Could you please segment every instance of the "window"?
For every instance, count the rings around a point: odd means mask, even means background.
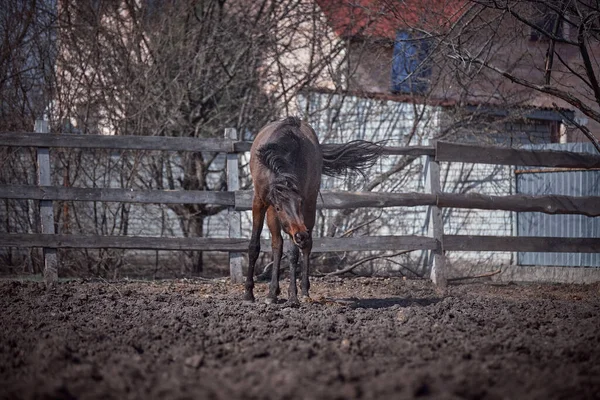
[[[404,31],[398,31],[394,45],[392,69],[392,77],[391,88],[393,93],[410,93],[423,94],[428,90],[431,73],[431,67],[428,58],[430,52],[430,48],[428,40],[414,37],[411,33]]]

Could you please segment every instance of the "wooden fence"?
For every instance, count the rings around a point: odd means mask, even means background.
[[[239,190],[239,154],[250,149],[251,143],[238,141],[235,129],[226,129],[224,139],[203,139],[167,137],[50,134],[46,121],[36,121],[36,133],[0,133],[0,146],[36,147],[38,152],[38,186],[0,185],[0,198],[39,200],[42,232],[38,234],[22,234],[0,233],[0,247],[40,247],[44,249],[44,279],[49,284],[53,284],[58,278],[57,248],[105,248],[167,250],[222,251],[230,253],[230,275],[233,283],[242,282],[242,253],[247,250],[248,239],[241,238],[240,211],[251,209],[252,192]],[[492,196],[480,194],[455,194],[441,192],[439,162],[462,162],[507,165],[592,169],[600,168],[600,155],[550,151],[538,151],[438,142],[431,146],[386,147],[384,153],[390,155],[424,156],[428,158],[427,193],[370,193],[324,191],[318,203],[319,208],[336,209],[366,207],[429,206],[430,219],[429,236],[385,236],[342,238],[315,238],[313,252],[346,251],[431,250],[433,257],[432,280],[441,287],[446,285],[444,251],[600,252],[600,238],[514,237],[458,235],[445,235],[443,231],[442,211],[443,207],[563,214],[581,214],[594,217],[600,216],[600,197],[581,197],[550,195],[531,196],[527,195]],[[136,190],[105,188],[82,188],[50,186],[49,148],[96,148],[133,150],[202,151],[227,153],[227,170],[228,192]],[[216,204],[229,207],[229,238],[187,238],[61,235],[54,232],[54,220],[52,204],[53,200],[72,201],[96,201],[138,203]],[[265,243],[261,248],[269,252],[271,247]]]

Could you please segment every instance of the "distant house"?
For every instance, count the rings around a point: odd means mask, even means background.
[[[577,112],[568,108],[565,102],[554,102],[546,96],[512,87],[505,88],[514,97],[505,99],[493,92],[505,87],[499,78],[469,82],[469,91],[461,91],[460,85],[448,71],[448,66],[435,57],[432,41],[426,35],[423,28],[454,24],[468,11],[465,1],[414,1],[392,2],[373,0],[315,0],[338,39],[345,42],[345,75],[342,85],[314,87],[303,91],[298,97],[298,109],[314,126],[323,141],[342,142],[350,139],[385,140],[388,144],[397,146],[423,144],[435,139],[519,147],[582,140],[569,122],[581,117]],[[444,167],[443,191],[459,193],[474,192],[496,195],[516,194],[515,167],[454,163]],[[516,213],[503,211],[446,209],[444,216],[446,233],[455,234],[511,236],[518,234]],[[405,192],[423,191],[425,166],[423,160],[415,160],[404,165],[401,157],[387,157],[369,175],[372,181],[397,168],[396,174],[368,190]],[[368,234],[427,234],[425,206],[409,209],[366,210],[364,220],[380,212],[380,218],[371,222]],[[517,263],[516,254],[508,252],[481,252],[450,255],[452,259],[478,262]],[[342,182],[326,178],[324,187],[351,190],[365,190],[364,181],[352,178]],[[518,45],[541,48],[546,46],[534,28]],[[348,218],[337,230],[337,235],[361,223]],[[330,226],[336,212],[323,212],[323,226]],[[553,23],[550,16],[539,24]]]
[[[346,42],[345,53],[347,75],[344,86],[333,88],[338,92],[350,93],[367,98],[381,98],[414,104],[443,106],[447,115],[446,121],[451,123],[457,113],[466,114],[487,120],[494,119],[508,122],[519,121],[521,133],[524,127],[522,122],[535,124],[531,141],[569,142],[580,139],[573,130],[569,130],[562,112],[567,112],[572,119],[578,117],[564,102],[553,100],[532,90],[516,90],[514,86],[505,84],[502,78],[492,75],[478,75],[468,82],[461,81],[444,59],[436,58],[435,39],[428,37],[427,32],[444,32],[468,13],[473,13],[469,2],[463,0],[445,1],[439,0],[391,2],[380,0],[316,0],[330,25],[339,39]],[[547,45],[536,29],[531,29],[530,34],[522,37],[520,42],[502,49],[505,54],[498,54],[499,58],[517,57],[522,45],[542,55]],[[540,12],[541,24],[551,24],[555,15]],[[545,138],[540,137],[540,125],[546,124],[548,132]],[[515,68],[528,69],[527,60],[518,63]],[[572,35],[565,26],[560,35]],[[514,144],[526,141],[522,134]],[[514,127],[506,126],[507,132],[515,131]],[[529,65],[532,74],[540,73]]]

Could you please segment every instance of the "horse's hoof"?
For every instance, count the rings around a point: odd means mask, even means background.
[[[297,307],[301,304],[300,303],[297,297],[290,297],[287,302],[289,306],[296,307]]]
[[[254,303],[255,301],[255,300],[254,296],[250,294],[246,294],[244,297],[243,302],[246,303]]]
[[[313,302],[312,298],[307,295],[303,295],[302,297],[301,295],[300,301],[303,303],[311,303]]]

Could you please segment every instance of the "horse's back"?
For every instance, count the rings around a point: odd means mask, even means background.
[[[257,155],[259,149],[267,144],[280,141],[291,132],[296,135],[302,140],[298,140],[299,152],[303,159],[308,159],[312,162],[318,164],[320,170],[322,163],[322,154],[318,138],[312,127],[307,123],[296,117],[289,117],[281,121],[272,122],[263,127],[259,132],[253,142],[251,149],[251,166],[258,162]]]
[[[304,193],[310,195],[317,192],[320,185],[322,166],[322,154],[317,135],[310,125],[296,117],[289,117],[283,120],[270,123],[261,129],[252,144],[250,165],[252,177],[256,187],[258,182],[268,179],[268,175],[274,173],[266,168],[259,160],[258,153],[263,146],[273,143],[282,143],[288,148],[294,165],[295,173],[298,177]]]
[[[251,153],[255,154],[257,150],[265,144],[279,140],[282,136],[286,135],[289,130],[292,130],[302,138],[309,140],[311,144],[311,149],[320,155],[320,147],[318,138],[315,132],[309,124],[296,117],[289,117],[281,121],[275,121],[268,124],[260,130],[255,139],[252,146]]]

